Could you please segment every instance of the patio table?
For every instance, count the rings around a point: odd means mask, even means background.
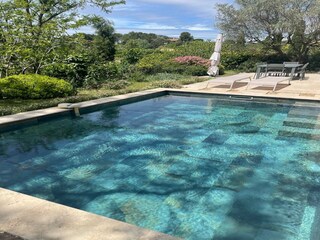
[[[291,68],[290,74],[290,78],[292,79],[294,75],[294,74],[296,71],[296,69],[303,66],[303,64],[297,63],[286,63],[285,65],[284,63],[284,68],[290,70]]]
[[[260,78],[263,73],[264,72],[266,76],[269,69],[275,70],[279,70],[282,71],[287,69],[290,70],[291,68],[290,74],[290,78],[292,79],[297,68],[298,68],[304,65],[299,63],[294,63],[278,64],[273,63],[269,64],[261,64],[257,65],[256,77],[255,77],[256,79]],[[263,69],[264,71],[262,71]]]

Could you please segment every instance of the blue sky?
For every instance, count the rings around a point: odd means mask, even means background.
[[[175,37],[179,37],[180,33],[186,31],[191,33],[196,38],[210,39],[214,40],[219,32],[219,30],[214,27],[216,14],[215,5],[218,3],[232,3],[234,0],[152,0],[127,0],[126,5],[118,5],[113,8],[112,13],[106,14],[100,12],[99,14],[113,22],[117,33],[127,33],[131,31],[153,33]],[[84,10],[85,13],[98,13],[97,9],[89,8],[89,7]],[[89,28],[82,30],[89,32]]]

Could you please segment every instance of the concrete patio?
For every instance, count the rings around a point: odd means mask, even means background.
[[[307,73],[304,80],[295,79],[291,81],[291,85],[286,84],[285,82],[278,85],[274,93],[271,87],[258,87],[249,89],[245,89],[247,84],[245,81],[241,82],[237,82],[234,86],[232,90],[228,90],[230,86],[226,85],[213,84],[215,78],[210,78],[209,81],[212,82],[208,84],[208,80],[198,83],[188,85],[183,88],[185,90],[197,91],[214,93],[225,94],[250,95],[255,96],[270,97],[293,98],[301,99],[320,100],[320,73]],[[254,75],[254,73],[246,73],[247,76],[252,78]],[[220,78],[229,78],[221,76]],[[209,86],[206,88],[207,84]],[[243,73],[240,75],[243,76]]]

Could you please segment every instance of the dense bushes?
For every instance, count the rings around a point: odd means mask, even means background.
[[[197,56],[183,56],[181,57],[177,57],[173,59],[176,62],[181,64],[192,65],[196,65],[200,66],[209,67],[210,65],[210,61],[209,59],[205,59]]]
[[[87,76],[85,78],[85,86],[88,88],[99,88],[106,80],[115,79],[117,78],[119,73],[118,72],[117,64],[113,62],[107,62],[109,63],[102,64],[92,65],[89,67]]]
[[[71,84],[63,80],[46,76],[31,74],[33,75],[15,75],[1,79],[0,80],[0,98],[4,99],[12,99],[16,98],[27,99],[41,99],[61,97],[65,97],[74,94],[73,88]]]
[[[88,73],[88,69],[92,61],[88,56],[79,54],[77,55],[72,55],[68,57],[62,62],[58,63],[54,63],[46,66],[42,69],[41,74],[50,76],[66,80],[70,83],[75,87],[78,88],[78,87],[82,87],[84,84],[85,79]]]

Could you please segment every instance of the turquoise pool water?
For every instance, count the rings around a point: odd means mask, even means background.
[[[306,104],[294,104],[252,101],[243,99],[188,97],[170,95],[86,114],[78,118],[62,118],[14,131],[0,134],[0,186],[45,199],[186,239],[237,239],[250,240],[319,239],[320,203],[320,108]]]

